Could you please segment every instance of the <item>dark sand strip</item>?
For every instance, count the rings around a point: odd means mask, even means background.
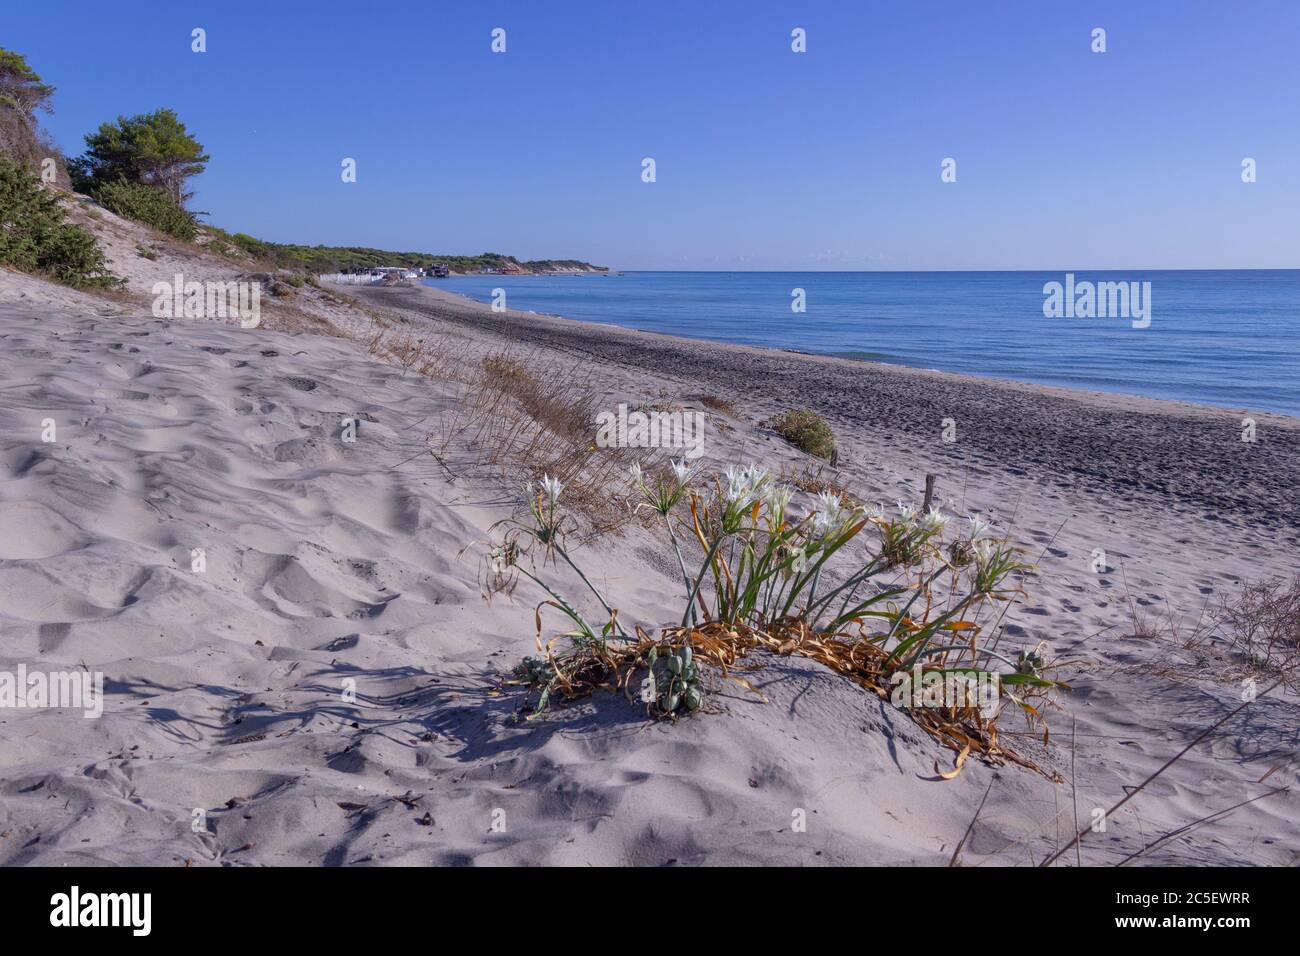
[[[969,467],[1047,481],[1073,494],[1122,503],[1155,497],[1161,506],[1236,525],[1271,526],[1292,544],[1300,540],[1300,420],[1285,416],[978,378],[797,353],[700,341],[513,311],[494,313],[485,305],[430,288],[359,288],[355,291],[371,303],[499,337],[505,343],[550,350],[592,362],[598,368],[690,384],[686,395],[703,393],[729,397],[763,414],[796,405],[824,413],[841,436],[860,431],[897,452],[911,453],[954,475]],[[946,445],[941,439],[944,418],[956,421],[958,442]],[[1243,417],[1257,421],[1255,443],[1242,441]]]

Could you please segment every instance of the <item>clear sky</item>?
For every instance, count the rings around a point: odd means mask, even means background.
[[[1171,0],[975,2],[906,0],[501,2],[282,0],[85,0],[5,1],[0,45],[21,52],[58,93],[45,125],[65,151],[80,153],[84,133],[113,117],[172,106],[212,155],[192,206],[217,225],[270,240],[468,254],[492,250],[528,258],[578,258],[627,269],[963,269],[1296,268],[1300,263],[1300,4],[1295,0]],[[194,27],[206,29],[208,53],[190,52]],[[793,28],[807,29],[807,53],[791,52]],[[340,181],[345,156],[357,161],[357,183]],[[1245,157],[1257,160],[1257,183],[1240,181]],[[641,182],[644,157],[656,159],[657,182]],[[957,182],[941,183],[940,165],[955,158]],[[506,53],[489,49],[495,27],[506,29]],[[1106,53],[1090,51],[1095,27],[1106,29]]]

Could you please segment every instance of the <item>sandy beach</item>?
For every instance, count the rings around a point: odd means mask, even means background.
[[[7,8],[0,48],[0,879],[9,927],[21,936],[191,942],[370,948],[381,933],[497,924],[502,900],[600,932],[626,912],[606,896],[648,898],[670,879],[669,920],[693,942],[724,930],[706,902],[720,877],[772,895],[842,898],[846,876],[874,907],[873,942],[972,934],[1115,942],[1207,934],[1236,945],[1289,926],[1287,873],[1300,868],[1300,142],[1294,120],[1300,4],[1261,0],[1239,17],[1208,3],[1066,4],[802,4],[470,4],[301,2],[61,8],[55,3]],[[566,882],[558,906],[517,889],[553,876]]]
[[[518,510],[520,491],[497,473],[470,466],[440,428],[465,395],[458,385],[368,353],[364,338],[153,318],[128,300],[106,317],[70,301],[11,294],[0,308],[3,344],[0,617],[6,637],[0,668],[88,669],[106,674],[103,717],[52,709],[0,713],[0,864],[639,864],[947,865],[986,791],[987,801],[960,852],[963,866],[1036,864],[1241,701],[1241,669],[1221,645],[1193,652],[1166,637],[1135,635],[1134,616],[1183,623],[1246,581],[1298,571],[1300,420],[1258,415],[1258,441],[1241,442],[1242,412],[1017,384],[687,340],[491,309],[427,288],[357,289],[366,320],[439,344],[464,365],[505,350],[532,367],[582,368],[599,408],[656,401],[706,415],[705,467],[758,461],[779,475],[828,470],[761,424],[770,414],[799,405],[824,413],[841,444],[834,480],[865,502],[919,501],[927,472],[946,512],[987,515],[1038,563],[1002,625],[1009,647],[1048,645],[1071,665],[1067,691],[1047,715],[1050,742],[1007,717],[1005,733],[1061,782],[1019,767],[970,761],[955,779],[942,779],[954,756],[902,712],[803,658],[760,655],[748,676],[767,700],[724,684],[706,714],[658,723],[610,692],[524,722],[499,677],[534,650],[533,607],[546,596],[526,584],[486,602],[479,579],[492,524]],[[1279,688],[1184,757],[1057,865],[1113,865],[1173,830],[1296,779],[1297,699]],[[1296,865],[1300,834],[1299,798],[1280,792],[1140,853],[1134,863]],[[626,619],[663,623],[681,588],[656,527],[634,520],[580,550]],[[359,421],[358,441],[339,441],[342,419]],[[956,442],[942,441],[943,419],[956,420]],[[57,440],[40,440],[45,418],[57,422]]]

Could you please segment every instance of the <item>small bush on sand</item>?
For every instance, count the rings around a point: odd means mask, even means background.
[[[831,428],[821,416],[811,410],[798,409],[785,412],[773,417],[767,424],[793,445],[815,456],[830,459],[836,451],[836,442]]]
[[[74,287],[115,287],[121,282],[108,271],[104,254],[91,233],[66,221],[66,214],[55,196],[43,188],[37,177],[0,155],[0,262],[26,272],[41,274]]]
[[[38,271],[45,273],[57,281],[78,288],[98,287],[105,288],[114,288],[122,284],[120,280],[107,271],[104,255],[93,235],[84,229],[71,224],[64,224],[51,231],[45,239],[38,261]]]
[[[278,273],[278,277],[295,288],[302,288],[305,286],[316,288],[320,287],[318,282],[314,276],[304,272],[288,270],[285,270]]]
[[[1016,548],[986,535],[987,526],[973,518],[968,532],[944,539],[950,520],[934,509],[923,516],[904,506],[896,517],[851,506],[832,493],[821,493],[803,515],[791,507],[795,489],[773,481],[759,468],[731,469],[706,484],[683,462],[653,477],[633,465],[632,481],[645,507],[662,516],[684,587],[679,621],[629,625],[575,562],[565,541],[573,523],[558,506],[564,483],[549,476],[527,488],[527,517],[499,522],[502,534],[487,558],[487,594],[513,590],[518,576],[533,582],[549,595],[536,609],[537,643],[541,657],[525,660],[509,679],[537,696],[531,716],[543,712],[555,695],[574,700],[605,686],[629,693],[637,686],[650,716],[670,717],[704,707],[702,676],[708,670],[758,693],[735,669],[738,661],[754,650],[805,656],[907,709],[919,725],[957,753],[954,775],[972,752],[994,763],[1009,760],[1039,771],[1035,764],[999,743],[996,720],[1006,704],[1014,704],[1033,721],[1041,716],[1031,700],[1063,685],[1049,679],[1042,649],[1000,652],[997,639],[982,638],[1001,617],[997,606],[1022,591],[1016,579],[1026,569]],[[574,572],[601,609],[593,619],[545,579],[545,568],[562,563]],[[543,609],[559,611],[570,623],[565,633],[543,642]],[[693,573],[688,571],[679,531],[697,542],[704,558]]]
[[[95,186],[91,191],[92,198],[117,215],[143,223],[169,235],[188,241],[193,241],[197,233],[197,223],[192,214],[172,201],[159,189],[145,184],[126,181],[117,181]]]

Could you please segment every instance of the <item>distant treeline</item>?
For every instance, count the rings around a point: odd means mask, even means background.
[[[335,272],[363,271],[379,267],[429,268],[441,264],[453,272],[466,273],[490,271],[501,272],[541,272],[559,270],[606,271],[602,268],[577,260],[539,260],[521,261],[512,256],[489,252],[474,256],[440,255],[418,252],[396,252],[364,247],[309,246],[267,242],[242,233],[231,234],[211,226],[205,228],[214,235],[214,242],[223,241],[248,255],[281,268],[305,270],[320,274]]]

